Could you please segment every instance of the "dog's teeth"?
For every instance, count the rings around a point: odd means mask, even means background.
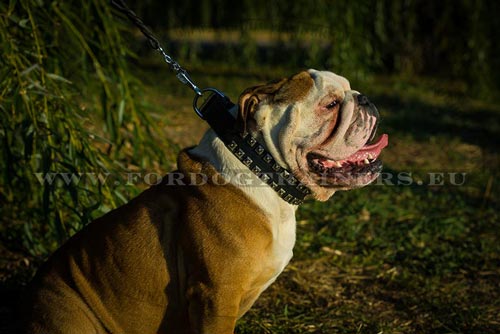
[[[336,161],[335,160],[334,165],[335,167],[340,168],[342,167],[342,164],[340,162]]]
[[[363,161],[365,165],[366,163],[366,165],[370,163],[368,159],[365,158]]]
[[[373,159],[373,155],[370,153],[368,153],[367,158],[368,159]]]

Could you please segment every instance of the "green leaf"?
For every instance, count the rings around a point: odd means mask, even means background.
[[[72,84],[73,83],[69,80],[63,77],[53,73],[46,73],[46,76],[50,79],[63,82],[68,84]]]

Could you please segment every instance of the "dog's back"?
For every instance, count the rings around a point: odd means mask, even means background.
[[[57,333],[53,330],[59,329],[61,333],[149,333],[159,328],[166,310],[167,296],[164,290],[171,281],[166,263],[162,238],[175,235],[166,229],[172,229],[174,220],[166,218],[176,213],[168,207],[173,199],[159,186],[154,186],[127,204],[94,221],[73,237],[51,256],[49,260],[39,271],[32,284],[32,308],[28,333]],[[167,223],[160,226],[158,218]]]
[[[265,283],[258,270],[272,239],[265,218],[239,189],[230,185],[219,186],[208,180],[205,184],[190,186],[161,183],[150,188],[128,203],[91,223],[55,252],[39,271],[32,283],[29,303],[31,307],[26,333],[34,334],[103,333],[195,333],[195,327],[206,328],[211,326],[208,322],[216,320],[216,327],[221,328],[220,321],[228,322],[221,327],[233,328],[237,318],[250,307],[261,291],[258,287]],[[183,152],[184,164],[192,164],[197,167],[193,172],[203,174],[200,163],[193,163]],[[229,202],[238,208],[237,213],[227,207]],[[218,287],[233,285],[237,288],[222,289]],[[228,251],[231,255],[231,263],[227,257]],[[190,179],[185,175],[182,183]],[[216,305],[220,302],[231,305]]]

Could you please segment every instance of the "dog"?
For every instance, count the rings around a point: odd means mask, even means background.
[[[178,159],[178,171],[168,174],[164,179],[176,182],[163,182],[148,189],[129,202],[89,224],[60,247],[38,271],[30,287],[25,334],[95,334],[99,333],[128,334],[168,333],[183,334],[230,334],[234,332],[236,322],[252,305],[261,293],[274,281],[291,259],[295,238],[295,215],[298,205],[257,174],[250,172],[246,162],[212,130],[208,130],[198,145],[180,152]],[[265,149],[272,157],[274,163],[289,171],[297,182],[309,189],[304,193],[310,198],[325,201],[337,191],[362,187],[376,179],[381,169],[379,154],[387,144],[387,135],[372,143],[379,119],[378,110],[365,96],[351,89],[348,80],[331,72],[308,70],[284,79],[246,89],[230,112],[235,116],[235,132],[252,136],[251,144]]]

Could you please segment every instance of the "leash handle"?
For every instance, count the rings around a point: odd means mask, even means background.
[[[197,96],[202,96],[202,91],[193,81],[186,70],[181,67],[179,63],[166,53],[158,40],[149,28],[144,23],[126,4],[124,0],[111,0],[111,5],[126,16],[135,26],[139,28],[150,44],[150,46],[161,54],[166,62],[176,74],[176,76],[180,82],[186,85],[194,91]]]

